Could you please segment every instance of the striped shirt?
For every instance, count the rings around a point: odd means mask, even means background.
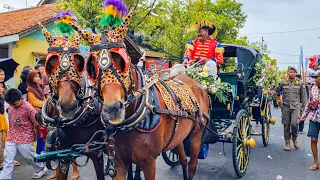
[[[313,121],[316,122],[320,123],[320,106],[319,108],[320,103],[318,104],[318,108],[314,109],[309,108],[308,106],[310,102],[320,101],[319,91],[319,87],[317,86],[313,86],[310,92],[310,97],[307,106],[306,106],[304,111],[301,117],[301,121],[302,120],[308,119]]]

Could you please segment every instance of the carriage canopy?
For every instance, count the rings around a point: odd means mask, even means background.
[[[224,57],[236,57],[237,59],[237,70],[243,70],[244,74],[244,76],[242,82],[245,84],[249,78],[251,74],[254,69],[255,65],[262,56],[257,50],[249,47],[239,45],[229,44],[222,44],[225,50],[224,55]]]

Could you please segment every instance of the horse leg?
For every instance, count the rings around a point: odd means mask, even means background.
[[[68,177],[69,165],[66,170],[66,173],[65,173],[60,169],[62,168],[57,168],[56,171],[56,179],[59,180],[67,180]]]
[[[197,131],[192,133],[190,137],[190,160],[188,165],[189,179],[190,180],[192,180],[195,174],[197,165],[198,157],[199,151],[200,153],[201,139],[203,128],[203,127]]]
[[[149,158],[149,159],[139,165],[141,168],[144,174],[145,179],[148,180],[155,180],[156,172],[156,159],[152,158]]]
[[[183,172],[183,176],[184,180],[188,180],[187,162],[186,154],[184,150],[184,146],[182,142],[181,144],[176,147],[175,150],[177,153],[179,157],[181,166],[182,166]]]
[[[117,173],[115,177],[111,179],[114,180],[126,180],[127,176],[128,168],[129,170],[129,165],[126,164],[126,165],[121,164],[121,166],[116,160],[116,171]]]
[[[141,169],[137,166],[136,165],[135,177],[134,175],[134,180],[141,180]]]
[[[73,174],[72,175],[70,178],[70,180],[77,180],[79,177],[80,172],[79,171],[78,167],[74,162],[70,165],[72,165]]]
[[[88,157],[92,160],[96,173],[97,180],[105,180],[104,172],[104,168],[103,164],[104,166],[103,159],[103,155],[97,156],[99,155],[94,154],[90,154]]]

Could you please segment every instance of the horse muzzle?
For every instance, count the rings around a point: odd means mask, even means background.
[[[57,104],[57,110],[58,108],[60,118],[65,119],[74,119],[76,113],[78,109],[78,102],[76,101],[74,101],[70,103],[64,103],[60,101],[58,101]]]
[[[125,118],[125,106],[123,102],[122,101],[118,101],[113,104],[109,105],[107,104],[103,104],[101,114],[100,116],[103,123],[110,125],[118,125],[124,122]]]

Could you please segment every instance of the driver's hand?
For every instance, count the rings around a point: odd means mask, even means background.
[[[201,58],[200,60],[200,64],[203,65],[207,63],[210,59],[206,58]]]

